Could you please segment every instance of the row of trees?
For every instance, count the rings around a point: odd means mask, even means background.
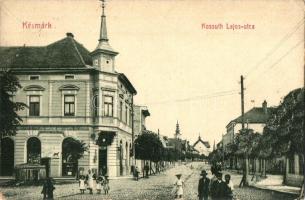
[[[285,97],[278,107],[268,110],[270,117],[267,122],[262,134],[255,132],[251,129],[246,129],[240,130],[239,134],[236,134],[234,142],[226,147],[226,151],[223,151],[224,146],[214,151],[210,155],[210,161],[215,162],[234,157],[242,158],[245,160],[244,167],[244,174],[248,175],[248,158],[259,158],[264,160],[284,156],[288,158],[295,154],[299,154],[304,162],[304,157],[303,153],[304,149],[304,88],[300,88],[292,91]],[[265,165],[264,163],[263,174],[265,174]]]
[[[163,145],[162,143],[159,135],[152,132],[147,133],[143,132],[135,141],[135,155],[136,159],[147,160],[157,163],[164,161],[172,162],[180,160],[184,160],[188,159],[192,160],[196,158],[200,158],[202,157],[198,154],[193,153],[186,148],[169,148]],[[182,141],[177,141],[180,142]]]

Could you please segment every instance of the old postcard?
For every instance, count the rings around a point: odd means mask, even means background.
[[[0,199],[111,199],[168,200],[173,199],[198,200],[248,200],[291,200],[304,198],[304,23],[305,4],[303,0],[229,0],[225,1],[197,0],[0,0]]]

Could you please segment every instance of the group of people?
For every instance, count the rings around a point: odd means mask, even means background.
[[[108,194],[110,189],[108,176],[106,175],[102,175],[102,173],[97,177],[95,173],[92,173],[90,169],[89,168],[88,173],[86,176],[82,175],[80,176],[79,183],[79,187],[81,194],[84,194],[86,189],[90,191],[88,192],[91,194],[93,194],[93,190],[96,189],[97,193],[97,194],[101,194],[102,188],[104,191],[104,195]]]
[[[150,168],[148,162],[146,162],[143,168],[143,177],[148,178],[149,178],[149,172]],[[133,169],[132,169],[135,180],[137,180],[138,182],[140,171],[138,167],[139,166],[135,166],[135,168],[133,165]]]
[[[206,170],[202,170],[200,175],[202,176],[199,181],[198,188],[198,196],[199,200],[208,200],[210,196],[212,200],[233,200],[234,198],[233,192],[234,190],[233,182],[231,180],[231,176],[228,174],[225,175],[225,180],[223,180],[223,175],[220,168],[215,166],[214,165],[211,169],[213,176],[210,180],[209,177],[208,179]],[[182,174],[176,174],[177,180],[175,184],[174,190],[176,199],[181,199],[183,196],[184,181],[181,178]]]
[[[89,194],[93,194],[93,190],[96,189],[97,193],[97,194],[101,194],[101,191],[104,190],[104,194],[106,195],[108,194],[110,189],[108,176],[107,175],[103,175],[102,171],[98,177],[97,177],[95,173],[94,173],[89,169],[87,175],[80,175],[79,180],[79,184],[80,194],[84,194],[86,190],[89,190]],[[43,199],[53,199],[53,192],[55,189],[54,184],[52,178],[47,178],[43,184],[43,188],[41,193],[43,194]]]
[[[231,176],[228,174],[225,175],[225,180],[222,179],[223,175],[221,171],[217,170],[214,168],[211,169],[213,175],[214,175],[211,180],[207,177],[207,172],[203,169],[200,175],[202,176],[199,181],[198,188],[198,194],[199,200],[208,200],[209,196],[210,196],[212,200],[231,200],[235,197],[233,195],[234,188],[233,183],[231,180]]]

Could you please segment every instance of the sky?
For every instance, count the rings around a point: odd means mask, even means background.
[[[303,86],[304,74],[304,3],[300,0],[231,0],[225,1],[215,0],[107,0],[106,7],[107,24],[109,43],[119,54],[116,58],[116,70],[125,73],[136,89],[138,93],[135,97],[135,103],[139,105],[146,105],[152,115],[146,119],[146,127],[152,131],[160,130],[160,134],[172,137],[175,132],[176,122],[179,121],[182,138],[195,142],[199,135],[212,145],[214,141],[218,142],[226,131],[225,127],[232,120],[238,117],[241,113],[240,90],[240,75],[245,76],[245,111],[250,110],[254,106],[260,106],[265,99],[269,106],[276,106],[289,91]],[[100,26],[101,2],[97,0],[1,0],[0,5],[0,46],[32,46],[47,45],[65,37],[66,32],[72,32],[75,39],[91,51],[97,46]],[[36,23],[51,23],[52,29],[26,29],[21,25],[25,22]],[[241,25],[247,24],[254,25],[254,29],[242,30],[234,30],[225,28],[227,23]],[[202,24],[223,24],[223,29],[204,29]]]

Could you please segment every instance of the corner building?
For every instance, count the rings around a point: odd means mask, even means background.
[[[97,47],[93,52],[89,52],[85,47],[75,40],[72,33],[67,33],[67,37],[46,46],[32,47],[23,46],[19,47],[0,47],[0,67],[12,70],[19,78],[22,88],[12,95],[13,100],[26,103],[30,108],[18,112],[23,120],[16,136],[2,138],[0,176],[12,176],[14,167],[18,164],[27,163],[43,164],[47,166],[47,171],[52,177],[75,176],[78,171],[83,170],[86,174],[88,169],[98,172],[102,171],[112,177],[129,175],[132,162],[130,155],[132,144],[132,126],[133,98],[137,92],[126,76],[122,73],[118,73],[115,69],[115,58],[118,54],[109,44],[106,25],[106,17],[103,10],[101,21],[100,34]],[[83,157],[77,160],[71,156],[71,148],[76,140],[82,141],[88,148]],[[105,140],[109,140],[109,145],[101,145]]]

